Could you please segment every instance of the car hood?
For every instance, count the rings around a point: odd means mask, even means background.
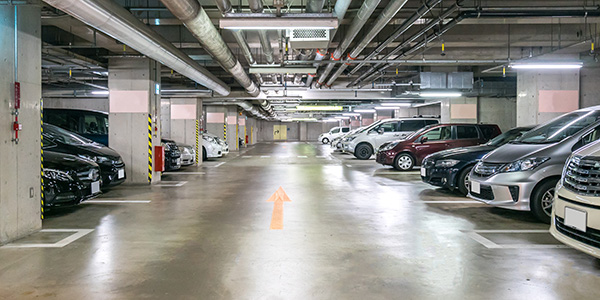
[[[479,146],[464,147],[445,150],[433,154],[428,158],[436,160],[441,159],[445,159],[468,160],[479,159],[491,151],[498,147],[486,145],[477,145]]]
[[[483,161],[491,163],[509,163],[518,160],[539,155],[551,156],[553,152],[551,148],[557,143],[545,144],[513,144],[509,143],[502,146],[491,152],[483,158]]]
[[[51,151],[45,150],[43,153],[43,158],[44,168],[56,169],[63,171],[68,171],[72,170],[77,171],[86,170],[90,168],[99,167],[94,161],[87,159],[78,157],[74,155],[67,154]]]
[[[102,144],[96,143],[91,143],[89,144],[73,146],[79,149],[84,151],[85,152],[80,154],[89,154],[95,156],[102,156],[107,157],[113,160],[118,160],[121,158],[119,154],[117,152],[110,148]]]

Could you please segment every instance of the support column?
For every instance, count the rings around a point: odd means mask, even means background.
[[[206,133],[214,135],[220,138],[225,140],[226,130],[226,124],[225,122],[227,109],[223,106],[205,106],[206,114]],[[229,146],[230,150],[234,147],[230,144]]]
[[[550,120],[562,114],[579,108],[580,73],[580,69],[574,70],[520,70],[517,75],[517,116],[516,125],[521,126],[539,124]]]
[[[0,50],[0,96],[2,103],[0,107],[0,163],[2,167],[0,174],[0,244],[4,244],[41,229],[41,200],[42,195],[41,182],[40,124],[41,92],[41,27],[40,7],[36,5],[0,5],[0,39],[2,43]],[[22,130],[18,132],[18,143],[12,127],[16,111],[18,111],[18,121],[22,126]],[[15,82],[20,82],[20,110],[15,107]]]
[[[231,106],[226,106],[226,124],[227,138],[226,140],[229,145],[230,151],[239,151],[239,147],[237,129],[238,111],[238,107],[235,105]]]
[[[196,166],[202,165],[202,156],[203,138],[202,138],[204,131],[203,131],[205,119],[204,118],[204,114],[202,102],[203,102],[201,98],[196,98],[196,109],[195,132],[195,136]]]
[[[300,122],[299,125],[299,129],[300,133],[299,138],[300,141],[307,141],[308,139],[308,123],[306,122]]]
[[[245,113],[242,114],[242,115],[238,117],[238,136],[244,141],[244,145],[246,145],[246,136],[250,137],[247,129],[247,117]]]
[[[109,146],[115,150],[121,155],[126,166],[127,183],[155,183],[160,181],[160,172],[154,172],[154,147],[161,144],[160,108],[161,110],[160,96],[158,92],[160,83],[160,64],[153,60],[146,58],[129,58],[110,58],[109,63]]]

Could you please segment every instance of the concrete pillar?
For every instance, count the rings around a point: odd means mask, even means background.
[[[238,110],[238,106],[234,105],[230,106],[226,106],[226,113],[227,135],[227,142],[229,146],[230,151],[239,151],[239,145],[238,140],[239,136],[237,133]]]
[[[581,69],[580,86],[580,106],[582,108],[591,106],[600,105],[600,64],[596,63],[586,62],[585,67]]]
[[[441,117],[440,123],[477,123],[477,104],[478,102],[476,97],[458,97],[456,98],[449,98],[441,99],[441,107],[440,111]]]
[[[109,59],[109,142],[109,146],[117,151],[122,157],[126,165],[127,183],[154,183],[160,181],[160,173],[153,171],[154,147],[160,145],[161,136],[160,113],[161,106],[159,93],[156,86],[160,84],[160,64],[148,58],[113,58]]]
[[[170,139],[182,144],[190,145],[196,148],[196,162],[198,165],[202,163],[201,154],[202,156],[202,133],[201,131],[203,119],[202,106],[202,98],[169,98],[161,100],[161,114],[162,136]]]
[[[227,111],[224,106],[212,106],[208,105],[210,106],[205,106],[205,112],[206,116],[205,123],[206,133],[214,135],[224,140],[225,132],[225,123]],[[235,146],[230,144],[229,146],[230,150]]]
[[[167,138],[171,139],[171,98],[162,98],[161,101],[161,112],[160,116],[161,124],[161,134],[163,138]]]
[[[568,70],[520,70],[517,74],[517,101],[516,106],[517,117],[516,126],[522,126],[544,123],[566,112],[579,108],[580,70],[566,69]]]
[[[478,97],[478,122],[486,124],[497,124],[503,132],[515,127],[516,127],[516,98],[513,97],[505,98]]]
[[[308,123],[306,122],[300,122],[299,126],[300,136],[300,141],[308,141]]]
[[[361,115],[361,126],[367,126],[371,124],[375,121],[375,113],[364,113],[362,114]]]
[[[40,138],[41,58],[41,40],[40,7],[36,5],[0,5],[0,39],[2,43],[0,50],[0,94],[0,124],[0,164],[3,168],[0,172],[0,245],[17,239],[40,229],[42,224],[41,219]],[[15,118],[14,82],[20,82],[20,107],[17,118],[22,126],[18,142],[14,141],[15,133],[12,129],[12,124]]]
[[[242,115],[238,117],[238,122],[237,120],[238,128],[238,136],[244,141],[244,145],[247,145],[247,141],[246,137],[247,135],[249,140],[249,133],[247,129],[247,117],[245,113],[242,114]]]

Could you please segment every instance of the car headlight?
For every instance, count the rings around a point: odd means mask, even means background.
[[[171,149],[171,148],[170,144],[166,143],[162,143],[161,141],[161,146],[163,146],[165,151],[170,151]]]
[[[52,169],[46,169],[46,168],[42,171],[44,171],[44,177],[55,180],[60,181],[73,181],[73,178],[66,172],[60,170]]]
[[[104,163],[112,161],[107,157],[100,156],[96,156],[95,158],[94,156],[94,161],[98,163]]]
[[[550,159],[550,157],[534,157],[525,159],[521,160],[518,160],[514,162],[504,165],[500,170],[500,172],[512,172],[525,171],[532,170],[546,161]]]
[[[445,160],[440,160],[436,161],[435,166],[436,167],[438,167],[449,168],[454,166],[460,162],[459,160],[449,159],[443,159]]]
[[[397,146],[399,142],[393,142],[391,143],[390,143],[380,148],[380,151],[387,151],[392,149],[396,146]]]
[[[346,140],[349,142],[355,139],[356,139],[357,136],[349,136],[351,137],[347,137]]]

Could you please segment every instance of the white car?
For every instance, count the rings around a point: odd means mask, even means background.
[[[196,152],[193,146],[188,145],[184,144],[179,144],[178,142],[177,146],[180,150],[181,154],[181,164],[182,166],[186,166],[193,165],[195,162],[195,158]]]
[[[439,120],[434,118],[400,118],[396,119],[387,119],[379,121],[352,135],[345,138],[343,143],[344,151],[352,153],[357,158],[363,160],[369,159],[380,146],[385,143],[390,141],[403,139],[410,134],[426,126],[439,123]]]
[[[318,140],[324,144],[328,144],[329,143],[334,139],[338,137],[348,133],[351,129],[348,127],[333,127],[329,132],[323,133],[319,136]]]
[[[202,135],[203,141],[202,147],[203,149],[203,160],[206,160],[208,158],[218,158],[223,156],[223,148],[221,144],[219,142],[217,137],[210,134],[204,134]]]

